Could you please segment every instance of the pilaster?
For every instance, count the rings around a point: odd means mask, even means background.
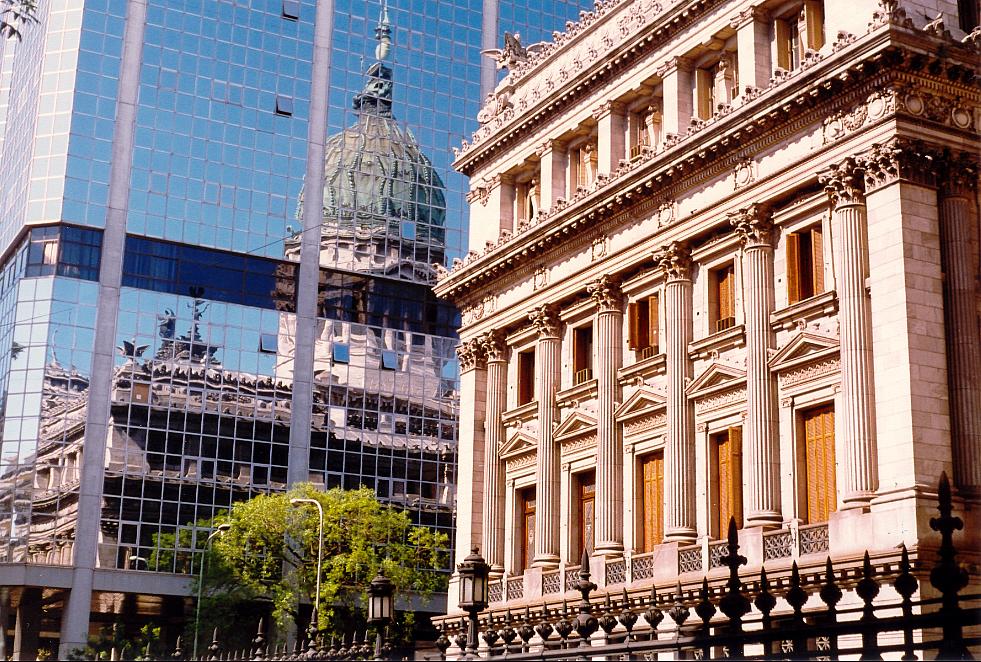
[[[665,542],[693,542],[696,538],[695,515],[695,478],[694,415],[685,392],[686,381],[691,377],[691,366],[688,354],[688,346],[692,337],[692,289],[690,252],[687,246],[674,242],[654,254],[655,261],[665,274],[664,295],[665,299],[666,337],[665,347],[667,386],[667,437],[665,447]]]
[[[769,79],[772,74],[770,42],[769,31],[770,31],[769,18],[761,8],[751,7],[742,12],[730,24],[737,30],[738,68],[738,82],[744,89],[749,86],[765,89],[769,83]]]
[[[619,285],[608,275],[588,285],[587,291],[597,306],[596,319],[596,373],[598,397],[597,406],[596,494],[595,503],[595,551],[597,555],[618,556],[623,553],[623,462],[622,439],[614,414],[619,395],[619,385],[616,373],[622,361],[621,356],[623,316]]]
[[[833,256],[839,300],[840,356],[842,392],[842,411],[836,411],[836,418],[840,425],[841,439],[835,439],[841,509],[868,507],[878,485],[874,419],[871,320],[870,300],[866,290],[868,266],[867,220],[863,179],[864,169],[854,158],[849,157],[820,175],[830,199],[832,208],[832,232]]]
[[[743,265],[744,303],[747,355],[747,408],[746,429],[743,436],[743,480],[746,491],[744,500],[745,526],[778,526],[782,520],[780,504],[780,477],[777,410],[774,377],[768,367],[769,350],[775,345],[768,317],[774,308],[772,223],[766,210],[755,204],[731,215],[729,220],[742,242],[744,256]]]
[[[670,135],[679,136],[686,134],[691,119],[693,104],[691,85],[691,64],[679,56],[667,61],[657,70],[662,79],[663,121],[663,129],[666,140]]]
[[[539,147],[536,151],[540,159],[540,174],[541,178],[540,191],[541,209],[550,209],[558,198],[565,196],[566,186],[566,177],[568,165],[568,155],[566,146],[561,142],[553,140],[548,140]]]
[[[536,398],[538,405],[538,446],[536,460],[536,494],[537,508],[535,520],[535,548],[534,567],[555,568],[559,562],[558,516],[560,491],[559,486],[559,455],[553,435],[558,419],[556,396],[559,384],[561,362],[559,329],[560,323],[556,309],[550,305],[544,305],[529,312],[529,319],[538,334],[536,350]]]
[[[598,124],[598,173],[609,174],[616,170],[621,160],[626,158],[625,146],[626,112],[623,104],[611,101],[607,101],[593,111],[593,116]]]

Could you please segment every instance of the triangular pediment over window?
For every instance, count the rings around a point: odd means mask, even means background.
[[[800,331],[771,357],[769,361],[770,370],[776,372],[784,371],[806,363],[837,354],[839,349],[839,340],[835,338],[806,331]]]
[[[641,388],[636,391],[616,409],[614,416],[618,422],[625,422],[643,416],[645,416],[666,408],[666,397],[649,389]]]
[[[686,393],[689,398],[698,398],[713,393],[731,388],[745,382],[746,376],[745,370],[719,362],[714,362],[686,387]]]
[[[595,434],[597,425],[596,419],[583,413],[575,410],[571,415],[566,418],[555,430],[553,434],[556,441],[565,441],[584,436]]]
[[[534,437],[527,433],[522,431],[518,431],[511,436],[502,446],[499,454],[501,458],[506,459],[521,456],[535,451],[537,446],[537,441]]]

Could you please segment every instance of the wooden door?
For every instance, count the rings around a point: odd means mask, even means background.
[[[583,549],[587,548],[592,550],[594,545],[595,499],[595,475],[592,471],[580,476],[577,480],[578,486],[579,512],[579,528],[578,549],[572,550],[572,561],[574,562],[580,559]]]
[[[734,427],[712,436],[717,472],[717,507],[713,524],[716,537],[722,538],[726,537],[730,519],[734,517],[738,528],[742,526],[742,482],[741,459],[741,428]]]
[[[834,411],[832,405],[805,412],[803,418],[805,446],[807,521],[813,523],[827,521],[830,513],[836,511],[836,490],[834,418]]]
[[[522,540],[520,566],[522,568],[529,568],[534,558],[535,550],[535,529],[536,507],[536,496],[534,488],[523,491],[522,497]]]
[[[652,551],[654,547],[662,542],[664,530],[664,451],[658,451],[644,457],[641,464],[642,484],[643,488],[642,497],[642,507],[643,551]]]

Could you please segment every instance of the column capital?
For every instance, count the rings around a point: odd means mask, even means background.
[[[772,234],[773,226],[769,211],[762,205],[755,203],[728,215],[729,222],[738,236],[744,248],[763,247],[772,248]]]
[[[759,6],[754,6],[744,10],[731,19],[729,23],[730,27],[734,29],[738,29],[754,20],[764,22],[769,20],[769,14]]]
[[[495,362],[506,362],[507,348],[503,333],[498,330],[494,330],[479,338],[481,348],[488,363]]]
[[[485,360],[479,339],[475,338],[461,342],[457,347],[456,351],[460,364],[461,373],[484,367]]]
[[[824,185],[825,189],[829,196],[833,207],[847,205],[864,204],[864,167],[855,157],[847,157],[840,162],[832,165],[826,170],[819,174],[819,182]]]
[[[557,307],[553,304],[545,304],[528,311],[528,318],[532,325],[538,333],[540,338],[559,338],[559,333],[560,321],[558,316]]]
[[[539,143],[535,148],[535,153],[540,158],[548,153],[557,151],[561,152],[565,150],[566,146],[564,142],[556,139],[547,139]]]
[[[603,102],[591,111],[592,116],[596,121],[603,117],[611,114],[622,113],[625,111],[625,104],[612,100],[608,100]]]
[[[945,149],[941,157],[939,177],[941,192],[945,196],[970,196],[976,193],[978,186],[979,160],[977,155],[969,152],[957,152]]]
[[[691,69],[691,61],[687,58],[681,56],[677,56],[667,60],[657,68],[656,72],[659,78],[663,78],[679,70],[687,71]]]
[[[587,285],[587,291],[590,297],[596,304],[600,313],[609,312],[616,312],[618,313],[622,311],[622,294],[618,283],[612,276],[605,275]]]
[[[691,279],[691,258],[688,246],[676,241],[656,251],[653,256],[657,266],[664,270],[668,281],[682,280],[687,281]]]
[[[867,193],[874,191],[902,179],[932,187],[936,182],[936,160],[939,155],[934,153],[920,141],[913,141],[900,138],[881,144],[874,144],[861,160],[861,166],[864,172],[865,189]]]

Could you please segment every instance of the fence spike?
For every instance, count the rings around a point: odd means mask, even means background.
[[[460,619],[460,631],[454,638],[454,642],[458,648],[466,654],[467,649],[467,637],[466,633],[468,625],[465,619]]]
[[[563,599],[561,612],[558,613],[559,618],[554,627],[555,632],[561,637],[563,649],[566,646],[568,638],[574,630],[575,626],[569,616],[569,611],[567,601]]]
[[[547,647],[547,640],[554,630],[552,626],[548,621],[548,607],[544,605],[543,610],[542,622],[536,625],[534,629],[542,640],[543,644]]]
[[[516,630],[512,627],[513,619],[512,611],[508,608],[505,618],[503,622],[503,626],[499,632],[500,639],[504,642],[505,648],[505,653],[509,652],[509,649],[516,637],[518,636]]]
[[[708,643],[711,638],[711,630],[710,621],[717,611],[716,607],[712,603],[710,599],[710,592],[707,580],[707,577],[703,576],[703,581],[698,593],[699,597],[699,601],[695,607],[695,613],[702,619],[702,626],[698,632],[698,638],[703,642],[701,646],[702,652],[702,659],[709,659],[711,648],[710,644]]]
[[[183,659],[183,655],[182,636],[177,636],[175,648],[171,655],[171,660],[179,660]]]
[[[793,634],[792,645],[795,656],[799,656],[806,652],[806,638],[804,634],[805,623],[802,613],[803,606],[808,600],[808,594],[802,585],[797,561],[793,561],[790,586],[784,598],[794,610],[791,627]]]
[[[216,662],[220,659],[221,651],[221,645],[219,639],[219,628],[215,627],[213,631],[213,636],[212,641],[208,647],[209,656],[209,660]]]
[[[843,593],[837,584],[832,562],[830,556],[826,556],[826,561],[824,582],[819,591],[819,596],[826,606],[827,621],[832,624],[837,623],[837,618],[836,605],[843,598]],[[838,659],[838,638],[836,632],[832,631],[828,635],[828,650],[830,659]]]
[[[448,649],[451,643],[446,634],[446,628],[445,624],[440,624],[438,631],[439,635],[435,641],[435,647],[439,650],[441,659],[445,659],[446,652]]]
[[[522,642],[522,650],[527,650],[529,642],[535,635],[535,630],[531,623],[530,608],[526,605],[523,619],[521,624],[518,629],[518,635]]]
[[[900,572],[894,580],[893,585],[896,591],[902,598],[902,610],[904,622],[903,632],[904,642],[904,654],[901,660],[906,661],[919,660],[914,651],[913,620],[913,607],[911,598],[918,588],[919,582],[912,573],[908,550],[905,543],[901,543],[901,551]]]

